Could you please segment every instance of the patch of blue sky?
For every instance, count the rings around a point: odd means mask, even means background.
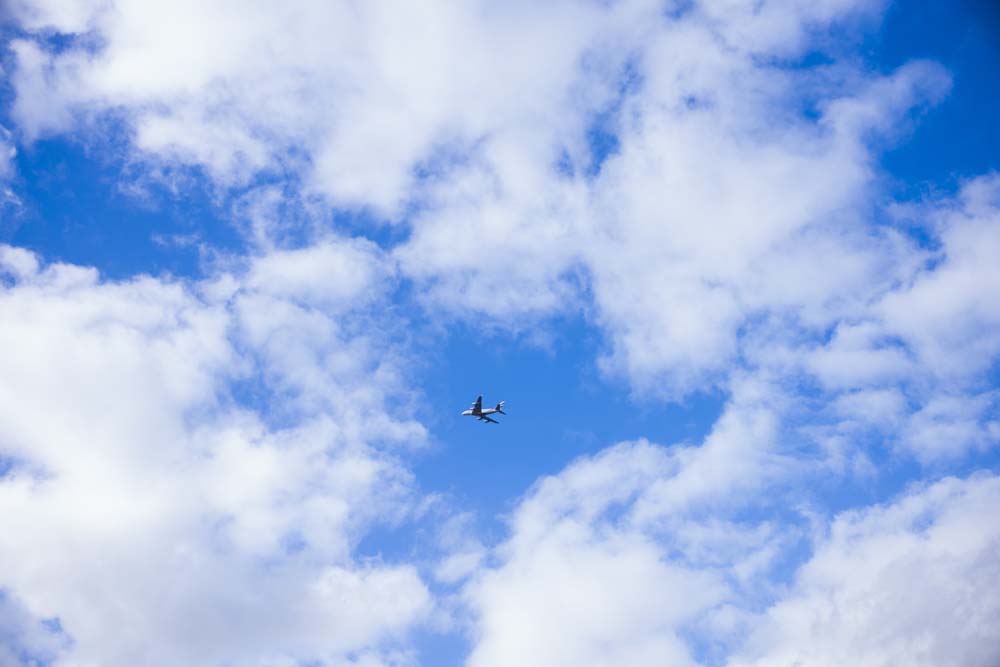
[[[696,5],[695,0],[673,0],[668,2],[663,3],[663,16],[670,20],[678,20],[682,19],[693,10]]]
[[[6,655],[14,657],[18,664],[28,667],[46,667],[55,664],[60,650],[67,648],[72,644],[71,638],[65,634],[59,618],[35,619],[18,599],[0,587],[0,660]],[[38,627],[29,629],[29,625]]]
[[[458,137],[442,138],[435,142],[427,156],[419,159],[411,170],[411,174],[418,186],[425,181],[435,181],[453,174],[456,170],[474,165],[479,151],[487,140],[489,136],[480,136],[462,139]]]
[[[88,146],[66,138],[42,139],[20,149],[15,159],[18,173],[17,193],[22,205],[0,220],[0,241],[37,252],[48,262],[63,262],[95,266],[105,278],[124,279],[140,273],[196,278],[202,274],[200,249],[207,246],[213,249],[236,251],[244,247],[245,241],[215,202],[203,179],[196,176],[180,178],[178,191],[171,191],[165,184],[147,179],[140,192],[130,191],[123,176],[124,160],[102,157],[100,145]]]
[[[788,487],[790,493],[799,494],[796,502],[807,503],[817,511],[831,517],[840,512],[880,503],[897,496],[916,480],[935,479],[945,476],[965,477],[979,470],[1000,471],[1000,448],[988,445],[982,437],[978,443],[967,443],[968,447],[959,454],[923,461],[902,438],[907,437],[906,422],[925,406],[925,398],[915,399],[913,387],[905,382],[887,388],[900,391],[908,403],[894,424],[884,427],[860,424],[846,425],[840,416],[829,414],[828,409],[838,394],[827,390],[805,375],[796,388],[796,410],[784,416],[781,450],[805,466],[802,475]],[[973,418],[971,424],[982,434],[989,434],[990,424],[998,419],[998,404],[995,398],[983,413]]]
[[[420,493],[441,495],[453,511],[474,513],[475,533],[493,545],[507,534],[506,520],[540,477],[557,474],[577,458],[596,454],[611,444],[644,438],[661,445],[694,445],[701,442],[723,409],[725,397],[720,393],[696,394],[683,403],[664,404],[633,394],[624,383],[601,376],[594,362],[604,344],[597,330],[579,317],[540,324],[559,332],[544,345],[530,344],[522,336],[484,335],[475,325],[455,324],[438,346],[427,349],[416,379],[423,402],[415,413],[432,435],[430,449],[411,454],[410,466]],[[356,550],[359,555],[401,562],[419,555],[431,558],[427,541],[433,536],[435,516],[422,521],[381,524],[363,537]],[[460,414],[481,394],[485,406],[506,400],[506,416],[498,416],[499,424],[486,424]]]
[[[915,58],[928,59],[942,64],[952,75],[952,90],[942,101],[924,112],[908,137],[882,155],[881,165],[893,179],[893,191],[899,198],[919,198],[928,193],[953,194],[964,180],[1000,168],[1000,132],[996,131],[996,109],[1000,107],[1000,11],[995,3],[984,0],[962,0],[946,3],[929,3],[918,0],[901,0],[890,4],[881,29],[871,33],[864,46],[867,61],[879,71],[890,71]]]
[[[830,518],[841,512],[882,504],[901,495],[913,486],[946,477],[966,478],[982,470],[1000,472],[1000,449],[995,446],[972,446],[960,455],[948,456],[923,462],[900,439],[886,439],[884,432],[874,428],[859,429],[843,435],[851,444],[842,474],[812,476],[808,481],[808,497],[803,497],[817,512]],[[980,428],[987,428],[989,419],[997,419],[995,405],[991,414],[976,419]]]
[[[10,473],[14,468],[16,463],[14,459],[9,457],[0,456],[0,479],[1,479]]]
[[[621,146],[619,136],[623,108],[628,97],[640,89],[643,81],[637,61],[633,58],[628,58],[619,72],[616,73],[615,87],[616,91],[610,102],[593,114],[585,131],[585,154],[577,156],[567,146],[560,151],[553,165],[553,169],[563,177],[592,180],[599,175],[605,162],[620,151]],[[589,65],[585,62],[583,66],[585,70]]]
[[[590,162],[583,171],[588,178],[594,178],[600,171],[602,166],[609,157],[619,152],[620,148],[620,142],[617,131],[617,126],[620,113],[621,100],[619,100],[614,107],[598,114],[587,131],[586,135],[590,158]]]
[[[0,480],[6,477],[11,478],[30,478],[34,481],[44,481],[51,478],[51,472],[29,460],[22,457],[3,454],[3,443],[0,443]]]
[[[12,70],[14,65],[14,59],[9,47],[12,32],[0,23],[0,70],[4,75],[0,77],[0,124],[10,125],[8,113],[15,96],[14,88],[10,78],[6,73]]]
[[[627,59],[618,77],[616,93],[609,105],[595,114],[586,132],[589,162],[582,168],[583,176],[591,180],[598,175],[607,159],[619,152],[621,147],[618,135],[621,126],[623,109],[628,97],[638,91],[643,84],[643,79],[637,62],[633,59]]]
[[[471,651],[471,642],[459,632],[442,633],[432,629],[423,629],[416,632],[412,642],[414,649],[421,658],[417,663],[422,665],[430,663],[445,666],[456,666],[466,664],[466,659]]]
[[[7,20],[6,16],[0,11],[0,43],[5,45],[15,39],[30,39],[40,44],[47,51],[54,54],[61,54],[71,50],[77,51],[81,50],[94,55],[99,52],[103,45],[101,37],[97,32],[87,31],[79,33],[65,33],[46,28],[30,32]]]
[[[230,379],[227,388],[228,397],[232,399],[233,403],[240,408],[254,412],[269,429],[276,430],[293,427],[299,420],[294,413],[277,409],[277,406],[285,406],[287,401],[282,400],[281,392],[277,390],[266,380],[260,367],[255,364],[248,368],[246,374]],[[237,350],[241,349],[236,345]]]
[[[359,237],[373,242],[383,250],[389,251],[404,244],[410,238],[411,228],[406,224],[402,224],[398,221],[388,219],[369,208],[348,209],[340,208],[335,211],[330,221],[330,227],[339,233],[352,237]],[[423,209],[423,205],[414,199],[403,204],[400,220],[409,222]]]
[[[624,383],[602,376],[595,363],[605,344],[598,330],[580,317],[569,317],[549,325],[556,331],[546,346],[531,344],[520,337],[486,336],[473,326],[457,325],[437,349],[431,351],[421,383],[427,402],[422,416],[437,444],[436,450],[415,464],[415,475],[427,490],[450,494],[461,506],[476,507],[487,516],[508,513],[518,498],[542,475],[555,474],[578,457],[593,454],[614,443],[642,438],[662,444],[699,443],[722,410],[725,398],[721,393],[695,395],[682,404],[662,404],[635,394]],[[507,400],[501,425],[486,424],[458,414],[484,393],[484,406]]]

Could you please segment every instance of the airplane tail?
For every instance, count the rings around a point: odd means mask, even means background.
[[[507,414],[503,411],[503,407],[505,403],[505,401],[500,401],[496,406],[496,408],[495,408],[498,413],[506,415]]]

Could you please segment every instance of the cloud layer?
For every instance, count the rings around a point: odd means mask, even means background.
[[[55,263],[22,248],[0,245],[0,661],[33,659],[68,666],[295,664],[409,665],[420,660],[408,637],[450,613],[450,630],[468,637],[470,666],[595,664],[992,665],[998,659],[998,483],[988,468],[1000,439],[996,369],[1000,348],[1000,178],[969,174],[955,193],[896,203],[888,196],[879,162],[884,148],[907,140],[923,111],[949,95],[951,74],[928,60],[877,72],[858,56],[856,38],[878,28],[882,3],[831,0],[448,3],[419,8],[390,3],[15,2],[5,8],[13,31],[5,67],[14,96],[0,129],[0,188],[16,201],[16,147],[60,137],[100,148],[127,181],[185,176],[206,182],[245,238],[239,254],[217,254],[198,277],[104,280],[94,268]],[[434,435],[407,414],[413,341],[405,333],[462,321],[480,332],[558,330],[562,316],[580,317],[601,335],[601,354],[591,363],[644,399],[682,401],[705,391],[724,396],[722,413],[698,443],[618,442],[539,481],[515,503],[499,540],[475,533],[474,510],[444,508],[440,562],[370,558],[358,546],[375,527],[413,522],[428,505],[406,457]],[[866,487],[865,500],[828,499]]]
[[[243,277],[225,275],[210,284],[187,284],[142,277],[119,283],[101,281],[94,270],[59,264],[44,266],[31,253],[3,246],[2,269],[15,280],[0,295],[3,473],[0,489],[2,586],[13,590],[36,619],[56,618],[72,637],[69,665],[215,665],[235,659],[258,665],[285,658],[335,660],[378,646],[425,618],[434,603],[413,565],[358,560],[353,549],[374,522],[394,522],[414,509],[411,477],[394,455],[394,447],[419,445],[423,427],[384,414],[382,405],[403,388],[396,373],[374,360],[380,342],[345,330],[357,315],[342,300],[379,287],[357,268],[377,265],[377,256],[351,243],[330,241],[318,252],[352,276],[330,283],[322,272],[308,285],[301,280],[299,258],[278,253],[257,261]],[[259,407],[241,400],[234,387],[268,396]],[[295,304],[301,293],[322,295],[323,309]],[[270,277],[265,291],[254,286],[262,273]]]
[[[915,488],[884,505],[843,513],[811,535],[804,525],[798,534],[771,521],[747,520],[729,485],[711,485],[708,494],[684,490],[683,479],[701,463],[702,451],[689,453],[642,443],[623,443],[541,481],[516,509],[510,521],[510,538],[497,549],[498,563],[473,579],[466,587],[467,603],[477,616],[476,645],[468,664],[478,667],[509,664],[515,659],[529,665],[628,664],[829,665],[991,665],[997,660],[1000,642],[997,576],[1000,534],[990,519],[1000,503],[1000,479],[989,473]],[[799,549],[802,538],[811,541],[811,553],[789,585],[760,588],[768,573]],[[717,506],[709,518],[697,506],[714,498]],[[682,508],[662,501],[665,494],[685,500]]]

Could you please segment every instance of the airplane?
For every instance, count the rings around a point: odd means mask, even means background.
[[[471,408],[461,413],[464,416],[476,416],[478,420],[490,423],[499,424],[499,422],[487,416],[496,413],[507,415],[502,409],[506,401],[500,401],[495,408],[482,409],[482,395],[479,395]]]

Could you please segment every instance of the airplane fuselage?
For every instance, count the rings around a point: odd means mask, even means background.
[[[461,413],[464,416],[475,416],[488,415],[502,412],[496,408],[486,408],[476,411],[470,408]]]

